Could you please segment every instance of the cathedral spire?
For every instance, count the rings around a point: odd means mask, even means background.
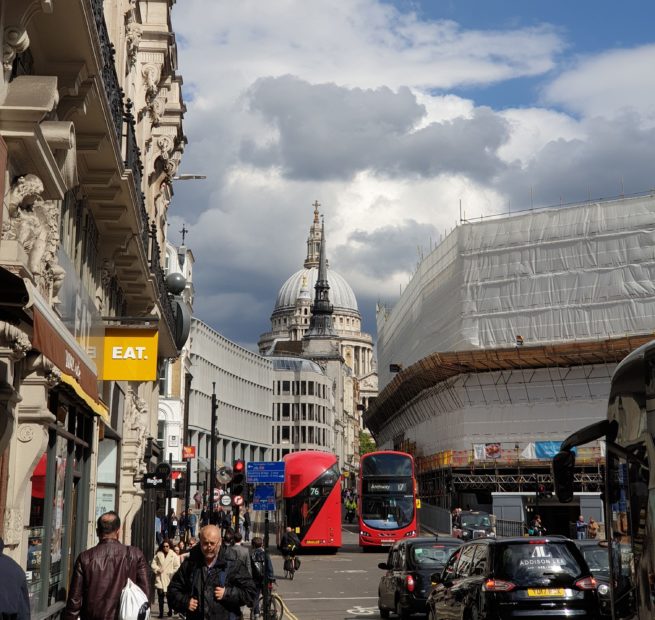
[[[310,320],[307,336],[312,337],[332,337],[336,336],[332,323],[333,306],[330,304],[329,295],[329,285],[327,277],[327,269],[326,248],[324,226],[323,220],[320,230],[320,234],[318,274],[315,289],[315,294],[314,303],[311,309],[312,314]]]
[[[309,236],[307,240],[307,255],[303,266],[308,269],[319,266],[319,258],[321,235],[321,228],[319,218],[319,211],[320,203],[316,200],[312,205],[314,208],[314,216],[312,225],[310,228]]]

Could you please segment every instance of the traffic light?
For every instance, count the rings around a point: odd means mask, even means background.
[[[231,496],[242,496],[245,491],[245,476],[246,470],[245,461],[241,459],[234,460],[233,469],[233,475],[231,483]]]
[[[174,486],[173,497],[181,498],[185,498],[186,486],[186,477],[183,473],[174,480]]]

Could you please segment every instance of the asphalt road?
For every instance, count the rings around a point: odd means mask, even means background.
[[[336,555],[301,555],[301,567],[293,580],[286,580],[283,576],[282,556],[276,554],[272,556],[277,578],[277,590],[291,614],[284,613],[284,620],[351,620],[359,618],[372,620],[380,618],[377,603],[377,588],[382,571],[377,567],[378,563],[386,560],[387,553],[363,553],[357,543],[357,525],[344,525],[343,536],[343,545]]]

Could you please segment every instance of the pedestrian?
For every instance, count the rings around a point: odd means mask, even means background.
[[[190,511],[187,514],[187,530],[190,537],[196,537],[197,516],[194,512]]]
[[[164,602],[170,581],[174,573],[179,569],[180,563],[180,559],[176,553],[171,549],[170,541],[166,538],[161,544],[151,564],[151,567],[155,576],[155,584],[159,605],[159,618],[164,618]],[[173,612],[169,603],[168,610],[168,616],[172,616]]]
[[[238,559],[243,562],[247,569],[249,574],[252,576],[250,561],[250,553],[248,549],[243,545],[243,538],[240,532],[236,532],[233,536],[233,547]]]
[[[233,548],[221,544],[221,535],[218,527],[210,525],[204,527],[200,532],[200,544],[195,546],[172,579],[168,591],[168,599],[175,611],[186,615],[187,620],[232,620],[239,617],[241,606],[252,604],[255,591],[255,584],[242,563],[238,561]]]
[[[262,612],[259,605],[259,600],[264,588],[270,583],[275,581],[274,568],[270,556],[263,547],[263,541],[261,537],[253,537],[252,541],[251,564],[251,570],[256,588],[251,618],[253,620],[259,616]]]
[[[594,517],[589,517],[589,521],[587,529],[588,538],[592,539],[596,539],[598,535],[599,527],[598,523],[592,518]]]
[[[542,524],[540,515],[537,513],[534,517],[530,527],[529,533],[530,535],[539,536],[546,534],[546,528]]]
[[[168,520],[168,537],[170,540],[174,540],[176,536],[178,528],[178,518],[176,514],[174,509],[171,509]]]
[[[104,620],[117,617],[121,594],[129,577],[143,592],[150,601],[149,579],[147,563],[141,550],[136,547],[124,545],[119,541],[120,533],[120,517],[113,510],[100,516],[97,521],[97,533],[99,540],[97,545],[81,553],[76,560],[68,595],[65,611],[63,616],[64,620],[74,620],[79,617],[85,620]]]
[[[250,539],[251,521],[250,513],[247,507],[244,512],[243,519],[244,535],[244,539],[247,543]]]
[[[202,495],[200,491],[201,490],[197,490],[193,497],[193,498],[195,505],[196,510],[200,510],[202,506]]]
[[[30,620],[30,605],[25,571],[14,560],[3,553],[4,547],[4,541],[0,537],[0,583],[2,583],[0,590],[0,618],[13,618],[17,620]]]
[[[230,513],[227,511],[223,511],[225,512],[221,512],[221,525],[222,535],[224,536],[226,532],[232,530],[232,521]]]
[[[160,546],[164,539],[162,532],[162,521],[159,515],[155,515],[155,527],[156,545]]]
[[[579,541],[586,538],[587,524],[584,519],[584,515],[580,515],[576,523],[576,537]]]

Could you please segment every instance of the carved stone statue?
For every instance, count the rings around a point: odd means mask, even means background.
[[[9,190],[8,203],[9,220],[3,222],[2,239],[17,240],[28,255],[28,268],[34,276],[36,283],[46,295],[52,293],[54,303],[58,302],[57,296],[65,276],[65,270],[58,265],[57,252],[59,245],[59,203],[55,201],[46,201],[41,197],[44,187],[39,177],[33,174],[28,174],[18,178]]]

